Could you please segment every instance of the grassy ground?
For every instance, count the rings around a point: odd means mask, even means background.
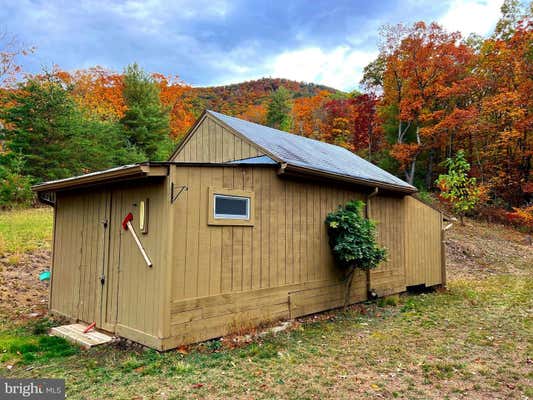
[[[18,254],[34,250],[40,248],[50,248],[53,219],[52,210],[49,206],[45,208],[41,208],[0,212],[0,255],[8,253],[13,254]]]
[[[20,322],[4,314],[0,336],[0,370],[2,376],[25,377],[60,377],[66,379],[69,398],[94,399],[104,398],[167,399],[194,398],[292,398],[297,399],[348,398],[380,398],[521,399],[533,397],[533,331],[531,313],[533,306],[533,248],[526,244],[524,235],[505,228],[471,222],[465,227],[454,227],[447,240],[449,291],[401,297],[398,304],[368,304],[357,306],[345,312],[331,312],[300,320],[292,330],[232,348],[230,340],[209,342],[190,348],[162,353],[124,345],[81,351],[60,340],[50,340],[43,334],[49,323],[44,319]]]

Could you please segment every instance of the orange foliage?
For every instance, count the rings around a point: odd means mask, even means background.
[[[170,114],[171,137],[177,139],[184,135],[186,132],[194,122],[195,118],[186,100],[186,95],[191,88],[176,76],[171,77],[160,74],[153,74],[154,78],[160,87],[160,98],[163,105],[169,108]]]
[[[508,221],[515,225],[524,227],[530,230],[533,230],[533,205],[521,208],[513,208],[513,212],[506,213]]]
[[[301,97],[294,100],[292,112],[293,122],[293,132],[303,136],[321,139],[327,139],[328,133],[325,124],[325,113],[324,106],[329,99],[330,92],[324,91],[320,91],[318,94],[312,97]]]
[[[57,69],[53,70],[53,75],[58,78],[71,88],[73,97],[80,106],[91,114],[98,116],[103,119],[118,119],[123,116],[126,108],[122,94],[123,81],[122,80],[122,75],[99,66],[87,69],[75,71],[71,73]]]
[[[237,115],[237,117],[252,122],[263,125],[266,124],[266,116],[267,110],[264,104],[252,104],[242,113]]]

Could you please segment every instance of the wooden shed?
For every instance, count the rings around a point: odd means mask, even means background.
[[[379,241],[388,249],[388,260],[369,274],[361,273],[355,277],[351,293],[352,303],[367,300],[367,286],[381,296],[404,292],[409,286],[441,286],[445,280],[441,214],[412,196],[417,190],[398,178],[340,147],[280,131],[206,110],[201,116],[167,162],[136,164],[34,186],[41,200],[55,204],[53,259],[49,307],[52,313],[88,323],[95,322],[98,328],[161,350],[213,338],[263,322],[296,317],[342,306],[343,300],[343,280],[332,259],[324,221],[327,214],[351,199],[360,199],[367,203],[367,215],[377,223]],[[132,233],[134,229],[149,261],[144,258]],[[133,218],[127,231],[124,220],[130,213]]]

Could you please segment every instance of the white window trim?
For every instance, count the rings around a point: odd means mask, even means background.
[[[215,219],[222,219],[243,220],[250,220],[250,205],[251,201],[250,197],[230,195],[214,194],[213,203],[213,214]],[[234,214],[216,214],[216,204],[217,198],[236,199],[242,199],[246,200],[246,215]]]

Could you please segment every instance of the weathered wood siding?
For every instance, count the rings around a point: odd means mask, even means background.
[[[333,263],[324,222],[326,214],[350,199],[363,199],[363,195],[355,191],[332,185],[282,179],[277,176],[274,169],[263,167],[188,167],[174,166],[171,174],[174,184],[188,186],[172,206],[174,231],[172,265],[171,339],[166,346],[210,338],[258,321],[306,314],[342,305],[339,285],[341,278]],[[255,195],[255,226],[209,226],[207,222],[208,212],[208,191],[210,186],[253,191]],[[356,277],[352,293],[353,302],[366,299],[366,283],[364,273]]]
[[[207,115],[198,125],[195,130],[187,137],[183,148],[174,157],[171,161],[196,162],[223,162],[265,155],[256,148],[256,147],[242,139]]]
[[[405,197],[387,197],[378,195],[369,199],[368,204],[368,217],[376,222],[377,238],[379,243],[387,249],[387,260],[371,271],[370,275],[371,289],[375,289],[378,295],[383,296],[404,291],[406,286],[405,281],[405,218],[404,205]]]
[[[407,222],[405,231],[406,277],[406,286],[425,284],[427,286],[442,284],[443,268],[442,262],[443,258],[441,243],[442,217],[440,212],[426,205],[415,198],[409,196],[405,198],[405,217]]]

